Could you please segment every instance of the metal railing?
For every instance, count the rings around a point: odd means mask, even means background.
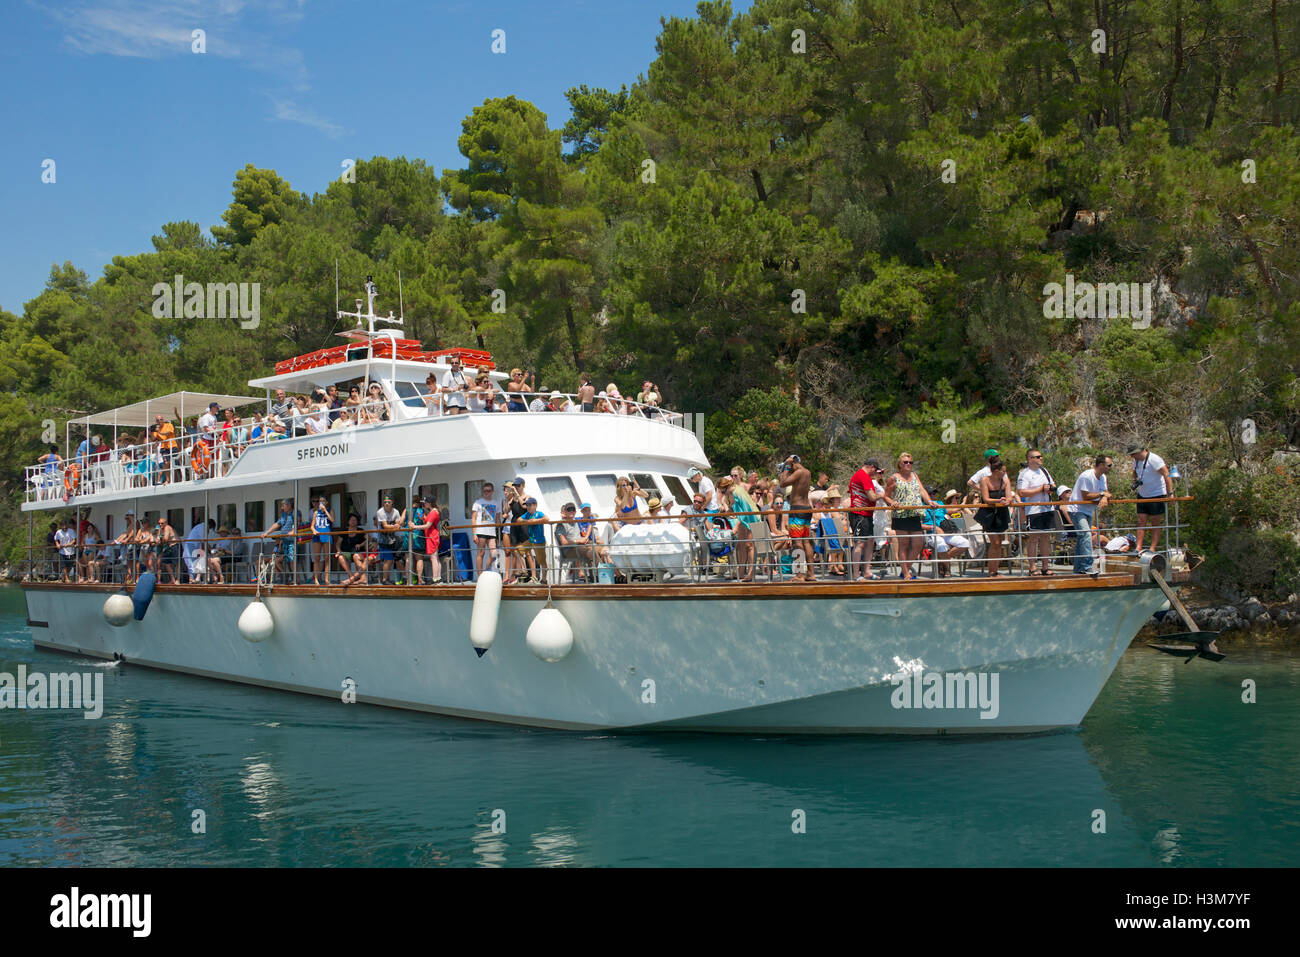
[[[835,519],[849,508],[814,508],[808,536],[791,535],[790,510],[728,511],[526,520],[529,542],[511,540],[519,522],[490,526],[441,524],[436,536],[420,531],[402,511],[394,533],[370,527],[317,533],[299,519],[295,532],[243,535],[234,531],[161,541],[149,529],[133,528],[110,543],[33,547],[24,564],[24,580],[132,584],[145,569],[158,575],[160,583],[253,583],[263,573],[273,585],[381,585],[471,582],[489,566],[504,574],[507,584],[614,584],[767,581],[845,582],[878,579],[1028,576],[1046,569],[1052,574],[1089,574],[1093,568],[1079,569],[1081,531],[1063,523],[1041,531],[1015,521],[1001,536],[1001,546],[972,518],[977,504],[946,509],[958,523],[956,532],[945,532],[923,519],[921,532],[894,529],[886,517],[905,508],[882,506],[873,511],[871,534],[858,536]],[[1102,573],[1108,557],[1137,553],[1133,544],[1107,549],[1106,544],[1138,535],[1138,526],[1090,528],[1092,563]],[[621,526],[667,524],[683,524],[689,535],[627,544],[612,540]],[[1176,570],[1185,562],[1167,509],[1160,523],[1145,526],[1145,535],[1159,530],[1161,549],[1169,568]],[[579,541],[561,543],[557,525],[578,524]],[[1071,503],[1012,503],[1010,510],[1045,504],[1060,507]],[[1140,501],[1187,502],[1184,496]],[[428,536],[437,539],[434,554],[428,552]],[[490,543],[479,537],[487,528],[493,531]],[[758,520],[744,528],[741,517]]]

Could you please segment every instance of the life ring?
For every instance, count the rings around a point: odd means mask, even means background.
[[[74,495],[78,492],[80,481],[80,468],[74,464],[65,469],[64,478],[65,491],[70,495]]]
[[[192,451],[191,458],[191,463],[195,473],[206,475],[210,469],[211,463],[211,455],[205,442],[199,441],[195,445]]]

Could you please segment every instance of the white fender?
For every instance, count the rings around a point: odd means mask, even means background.
[[[107,622],[114,627],[123,627],[134,618],[134,604],[131,597],[121,592],[110,594],[103,607],[103,615]]]
[[[241,614],[238,620],[238,627],[241,634],[247,641],[255,643],[264,641],[272,635],[274,628],[274,620],[266,605],[259,599],[248,605]]]
[[[574,642],[572,629],[560,611],[548,605],[540,611],[529,626],[526,637],[526,642],[528,649],[544,661],[553,662],[561,660],[572,650]]]
[[[480,574],[475,590],[470,625],[470,637],[471,643],[479,657],[486,653],[494,641],[497,628],[503,583],[501,573],[487,569]]]

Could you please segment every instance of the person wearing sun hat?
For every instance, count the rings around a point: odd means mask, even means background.
[[[991,470],[988,464],[989,460],[995,457],[1000,457],[1000,453],[996,449],[990,448],[985,450],[983,457],[985,462],[984,466],[968,479],[968,486],[975,491],[979,490],[981,479],[991,476]]]

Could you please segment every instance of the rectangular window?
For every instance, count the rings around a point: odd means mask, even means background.
[[[616,484],[616,477],[612,474],[586,475],[592,495],[593,514],[609,516],[612,512],[614,507]]]
[[[690,505],[693,500],[691,493],[687,491],[682,480],[675,476],[665,475],[663,479],[677,504],[685,506]]]
[[[643,473],[632,473],[630,477],[644,490],[651,496],[661,496],[661,491],[655,477],[649,474]]]
[[[411,382],[399,381],[394,384],[399,399],[405,406],[415,409],[422,409],[426,408],[423,396],[427,391]]]
[[[363,491],[349,491],[347,502],[347,514],[340,517],[342,526],[346,528],[348,524],[348,516],[354,514],[358,516],[359,524],[364,528],[369,522],[370,518],[367,508],[367,493]]]
[[[424,484],[417,487],[421,498],[428,496],[433,499],[435,508],[445,516],[449,500],[449,485],[445,483],[436,483],[434,484]]]
[[[192,526],[206,522],[203,506],[192,506],[190,512],[190,529]]]
[[[542,506],[547,515],[547,519],[553,520],[561,518],[561,509],[564,504],[571,502],[576,506],[581,504],[575,488],[569,476],[543,477],[538,481],[542,502]]]
[[[464,507],[464,519],[471,519],[471,509],[473,504],[482,494],[482,489],[487,480],[480,479],[464,482],[464,488],[465,498],[463,503]]]
[[[218,528],[223,528],[230,529],[236,527],[237,523],[237,512],[235,503],[219,504],[216,513]]]
[[[159,510],[147,510],[143,512],[143,520],[145,527],[152,531],[156,526],[161,513]]]
[[[243,530],[245,535],[259,534],[266,529],[265,503],[261,501],[246,502],[244,506],[244,521]]]

